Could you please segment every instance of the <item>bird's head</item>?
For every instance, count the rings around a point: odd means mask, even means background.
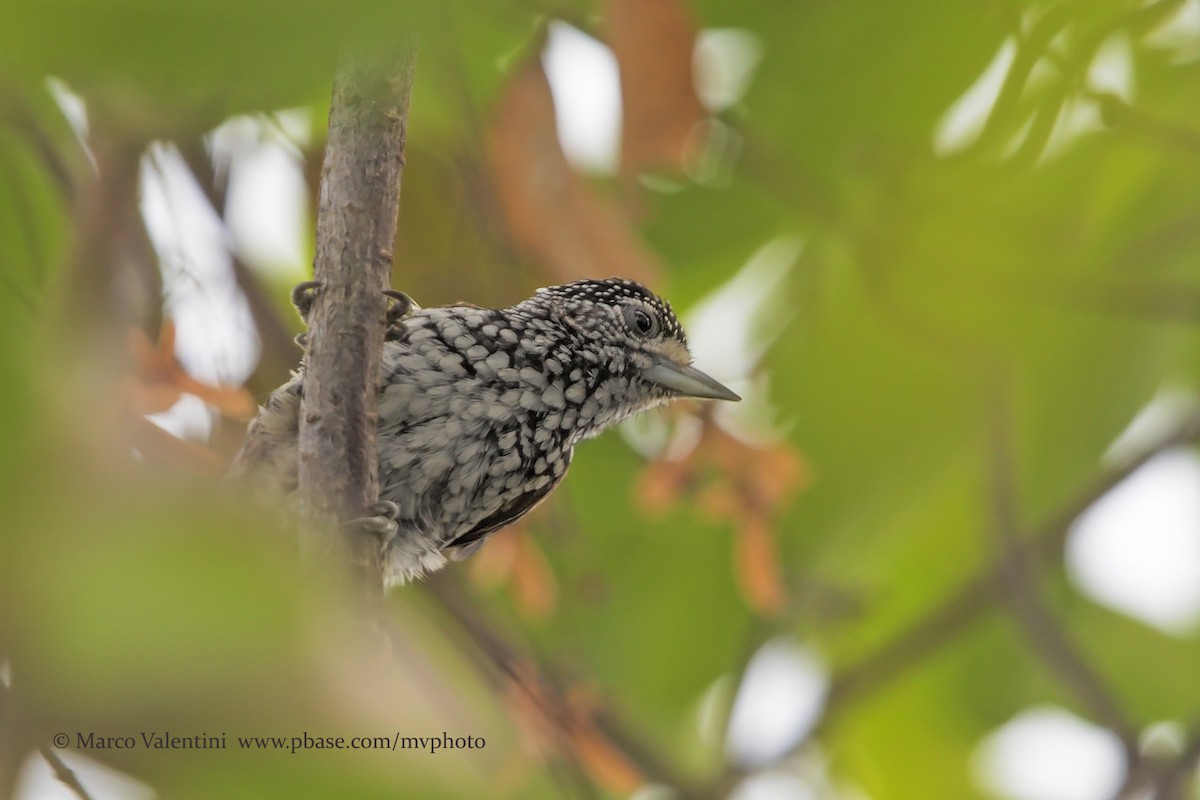
[[[717,381],[694,367],[684,331],[668,302],[633,280],[612,278],[603,280],[583,280],[538,290],[534,300],[548,303],[559,321],[581,339],[585,354],[595,360],[598,368],[627,383],[629,390],[643,394],[637,405],[648,406],[667,400],[686,397],[737,401],[739,396]]]

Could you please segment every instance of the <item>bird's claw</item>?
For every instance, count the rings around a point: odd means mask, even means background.
[[[380,501],[367,507],[363,516],[348,521],[342,524],[343,529],[355,533],[365,534],[378,538],[382,546],[386,547],[395,537],[398,531],[397,519],[400,512],[399,506],[395,503],[390,501]]]
[[[323,284],[318,281],[306,281],[298,284],[293,288],[290,299],[303,320],[307,323],[308,316],[317,293],[321,289]]]
[[[420,310],[420,306],[404,292],[389,289],[383,291],[386,301],[385,339],[395,339],[400,330],[396,327],[400,321],[415,311]],[[323,287],[322,281],[306,281],[298,284],[292,289],[291,300],[306,325],[317,294]],[[296,339],[296,343],[302,348],[306,347],[307,339],[306,334],[300,334]]]
[[[386,518],[395,522],[399,517],[400,513],[400,508],[395,502],[389,501],[379,501],[367,507],[366,511],[369,516],[377,516]]]
[[[398,323],[414,312],[420,310],[420,306],[405,293],[397,290],[388,289],[383,292],[387,306],[385,321],[385,340],[392,340],[396,338],[402,329],[398,327]]]

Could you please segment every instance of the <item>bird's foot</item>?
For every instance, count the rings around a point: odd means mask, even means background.
[[[404,292],[389,289],[383,291],[386,304],[385,329],[385,338],[390,340],[396,338],[400,330],[397,326],[400,321],[414,312],[420,310],[420,306]],[[324,285],[318,281],[306,281],[298,284],[292,290],[291,301],[307,326],[308,318],[317,294]],[[303,348],[307,341],[306,334],[300,334],[296,339],[296,343]]]
[[[344,530],[354,533],[359,533],[377,537],[382,547],[386,548],[395,537],[398,531],[399,506],[395,503],[390,501],[380,501],[367,507],[365,515],[348,521],[341,525]]]
[[[402,329],[397,324],[415,311],[420,311],[420,306],[405,293],[397,290],[388,289],[383,292],[387,306],[385,322],[385,340],[392,340],[397,338]]]
[[[310,312],[317,293],[322,288],[322,283],[317,281],[306,281],[298,284],[292,289],[291,300],[306,326]],[[308,334],[304,332],[299,334],[293,339],[302,350],[306,350]]]
[[[291,301],[306,324],[313,303],[318,292],[322,287],[322,283],[318,281],[307,281],[297,284],[293,289],[291,295]]]

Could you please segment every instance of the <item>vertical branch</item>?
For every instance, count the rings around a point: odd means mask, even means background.
[[[301,543],[308,556],[335,558],[349,565],[355,593],[361,594],[368,609],[377,609],[384,593],[380,542],[362,534],[343,535],[336,523],[357,516],[378,499],[378,470],[375,448],[377,388],[383,339],[385,300],[382,292],[390,283],[404,155],[407,115],[415,58],[415,50],[403,46],[377,59],[347,58],[340,67],[334,84],[325,157],[320,183],[314,276],[319,286],[310,312],[299,442],[299,492],[305,524]]]
[[[140,165],[146,142],[125,132],[101,105],[94,113],[88,144],[96,164],[96,172],[78,183],[72,202],[74,241],[70,249],[68,278],[63,287],[60,325],[64,331],[87,331],[92,335],[73,339],[72,344],[83,342],[94,355],[119,364],[124,355],[121,345],[130,326],[140,326],[154,340],[162,321],[162,275],[138,208]]]

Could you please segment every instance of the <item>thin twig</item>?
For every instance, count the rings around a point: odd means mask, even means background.
[[[1037,554],[1033,549],[1023,546],[1012,444],[1013,438],[1007,382],[1001,378],[995,381],[988,400],[988,474],[993,536],[997,550],[997,567],[1003,583],[1003,601],[1032,649],[1099,722],[1114,731],[1122,741],[1127,761],[1132,766],[1139,760],[1136,729],[1121,709],[1113,693],[1072,641],[1066,631],[1045,605],[1038,585],[1040,577]]]
[[[48,763],[59,781],[70,789],[82,800],[93,800],[92,796],[79,779],[75,772],[63,762],[61,758],[51,748],[43,746],[39,748],[39,752]]]
[[[1004,587],[1003,565],[991,563],[947,594],[940,603],[872,653],[838,672],[832,681],[824,715],[818,727],[823,730],[854,702],[878,690],[913,667],[978,620],[1000,600]],[[1173,448],[1196,443],[1200,438],[1200,414],[1195,414],[1182,421],[1178,426],[1123,463],[1100,472],[1073,498],[1066,503],[1030,536],[1021,538],[1019,550],[1029,552],[1048,566],[1061,563],[1065,541],[1072,524],[1080,515],[1153,458]]]
[[[125,357],[120,344],[130,325],[137,325],[154,334],[160,326],[162,311],[162,275],[138,207],[138,186],[144,143],[128,137],[100,106],[93,117],[89,144],[97,165],[97,173],[78,185],[72,208],[72,242],[69,260],[69,291],[63,295],[59,327],[68,332],[88,331],[88,337],[76,337],[74,341],[94,350],[91,356],[120,361]]]
[[[226,239],[231,241],[228,252],[234,277],[246,301],[261,342],[261,358],[255,373],[266,372],[266,379],[261,387],[251,386],[252,391],[267,390],[278,385],[294,365],[298,354],[293,341],[293,334],[289,332],[276,308],[249,267],[240,257],[232,245],[232,236],[223,214],[227,198],[226,183],[220,180],[200,139],[192,138],[179,144],[180,154],[207,198],[216,216],[220,219]]]
[[[1152,751],[1144,755],[1135,767],[1127,770],[1123,784],[1113,796],[1113,800],[1184,800],[1192,796],[1188,789],[1189,779],[1194,779],[1200,759],[1200,719],[1194,719],[1189,728],[1181,750],[1173,757],[1167,757],[1163,754],[1156,754]]]
[[[949,592],[938,605],[867,656],[837,672],[831,680],[823,715],[808,733],[776,760],[782,762],[801,752],[845,715],[853,705],[899,677],[955,638],[1004,600],[1008,583],[1008,558],[1030,559],[1043,566],[1060,565],[1068,531],[1078,517],[1153,458],[1169,450],[1200,441],[1200,412],[1183,420],[1173,429],[1121,464],[1101,471],[1073,498],[1066,503],[1031,535],[1013,537],[1010,550]],[[695,797],[721,797],[744,775],[744,770],[731,765],[711,783],[706,793],[696,793]],[[1128,751],[1133,736],[1127,733],[1122,737]],[[1128,723],[1114,722],[1122,731],[1129,731]],[[1104,701],[1091,700],[1100,708]]]
[[[454,586],[444,577],[434,576],[425,581],[422,585],[457,625],[468,641],[462,649],[489,683],[500,693],[509,686],[516,687],[528,702],[536,708],[546,723],[558,733],[565,742],[569,735],[569,712],[558,691],[547,691],[549,680],[542,674],[531,676],[521,663],[530,663],[532,659],[521,660],[515,647],[509,643],[462,600],[461,589]],[[563,765],[571,774],[570,780],[574,785],[591,787],[592,783],[573,748],[564,745],[559,748]]]
[[[567,740],[572,734],[579,711],[571,705],[553,667],[521,651],[506,639],[463,599],[463,592],[445,577],[435,576],[422,584],[467,636],[473,647],[469,650],[486,676],[500,675],[517,687],[552,726]],[[623,724],[610,708],[602,707],[589,712],[589,720],[637,769],[649,781],[675,787],[678,796],[685,798],[700,797],[701,793],[684,773],[653,750]],[[571,747],[565,747],[568,756],[575,762]],[[536,667],[535,673],[531,678],[529,666]]]
[[[1160,774],[1150,795],[1151,800],[1183,800],[1190,796],[1187,785],[1190,778],[1194,777],[1200,761],[1200,731],[1194,725],[1189,742],[1180,756]]]

